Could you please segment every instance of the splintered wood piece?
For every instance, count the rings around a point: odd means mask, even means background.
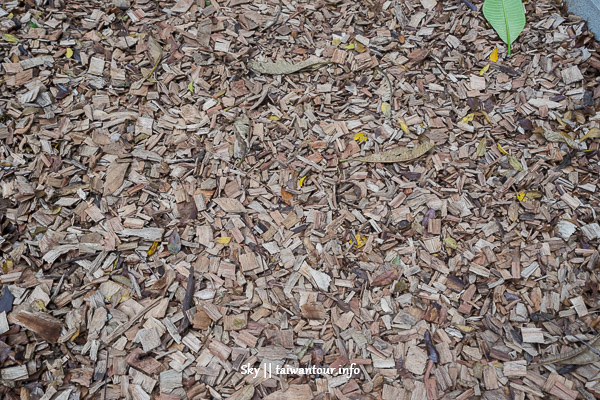
[[[150,375],[155,374],[161,371],[163,367],[161,363],[154,358],[145,354],[141,349],[137,348],[130,353],[124,358],[127,364],[144,372]]]
[[[301,306],[302,314],[304,318],[317,320],[324,319],[328,316],[325,310],[322,303],[308,303]]]
[[[38,335],[50,343],[57,343],[61,335],[61,330],[64,325],[60,320],[48,314],[41,312],[20,311],[16,316],[16,319],[20,325]]]

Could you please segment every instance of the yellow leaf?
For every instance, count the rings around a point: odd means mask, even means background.
[[[580,140],[580,141],[584,141],[584,140],[592,138],[596,138],[600,137],[600,129],[598,128],[591,128]]]
[[[488,64],[481,69],[479,73],[480,75],[481,76],[482,76],[489,70],[490,66],[489,62]]]
[[[308,176],[304,176],[300,178],[298,182],[298,187],[301,188],[302,188],[303,185],[307,177]]]
[[[399,123],[402,130],[405,134],[407,134],[409,133],[409,129],[407,125],[404,120],[400,117],[398,119],[398,123]]]
[[[340,45],[341,43],[341,39],[337,37],[334,37],[332,41],[332,45],[336,47]]]
[[[509,159],[508,157],[509,162],[513,169],[517,170],[518,171],[522,171],[523,169],[523,167],[519,160],[514,156],[513,155],[509,155]]]
[[[361,43],[357,41],[355,41],[355,45],[354,49],[359,53],[363,53],[367,50],[366,46]]]
[[[229,244],[231,240],[231,237],[227,237],[227,236],[225,237],[220,237],[216,239],[216,242],[222,244]]]
[[[489,57],[492,62],[497,62],[498,58],[498,48],[496,47],[491,53]]]
[[[474,113],[469,113],[471,114],[468,114],[464,117],[462,118],[461,122],[464,123],[468,123],[473,121],[474,117]]]
[[[2,35],[2,39],[7,42],[12,43],[18,43],[19,39],[15,36],[11,34],[3,33]]]
[[[383,102],[381,105],[381,111],[384,115],[386,118],[390,118],[391,114],[391,105],[387,102]]]
[[[159,243],[159,241],[154,241],[150,248],[147,250],[147,254],[148,256],[152,256],[157,250]]]
[[[77,329],[75,333],[73,334],[69,340],[69,341],[73,341],[79,336],[80,332],[80,327],[77,327]]]
[[[361,142],[365,142],[369,139],[368,138],[363,132],[359,132],[354,135],[353,140],[354,140],[360,143]]]
[[[497,147],[500,152],[501,153],[506,155],[509,154],[498,142]]]
[[[280,119],[281,118],[275,115],[272,115],[267,118],[270,120],[275,121],[279,121]]]
[[[444,240],[446,247],[456,250],[458,246],[456,240],[450,237],[446,237]]]
[[[195,92],[194,83],[195,82],[191,81],[190,82],[187,87],[189,92],[193,93]]]
[[[45,311],[47,310],[45,305],[43,301],[39,299],[32,301],[30,305],[34,311]]]
[[[355,47],[355,42],[353,42],[349,44],[341,47],[344,49],[349,50],[353,50]]]
[[[358,249],[362,247],[366,244],[367,238],[363,235],[361,234],[357,234],[354,236],[355,240],[356,241],[350,240],[349,243],[354,244],[354,247]]]
[[[71,48],[67,48],[65,56],[67,58],[71,58],[73,55],[73,50]]]
[[[456,325],[456,327],[460,330],[465,333],[469,333],[475,330],[475,328],[463,325]]]
[[[481,110],[476,113],[482,115],[483,115],[486,120],[490,125],[492,122],[487,112],[483,110]]]
[[[476,154],[479,157],[481,157],[485,155],[486,147],[486,139],[485,137],[481,139],[481,140],[477,147]]]
[[[12,259],[9,259],[5,261],[2,266],[2,269],[5,274],[13,270],[14,266],[14,261],[13,263]]]
[[[525,190],[518,192],[516,196],[519,201],[521,202],[525,202],[540,198],[543,196],[542,192],[535,190]]]

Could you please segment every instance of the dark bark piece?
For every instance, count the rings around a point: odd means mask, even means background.
[[[179,328],[179,333],[185,332],[191,323],[187,314],[187,311],[191,308],[192,304],[193,296],[195,288],[195,280],[193,266],[190,265],[188,279],[186,288],[186,292],[184,297],[182,306],[183,310],[184,318]]]
[[[127,355],[125,359],[128,365],[138,369],[149,375],[155,374],[160,372],[163,368],[162,364],[153,357],[149,356],[140,349],[136,347],[131,353]]]
[[[16,318],[19,324],[28,330],[33,332],[41,337],[45,340],[51,343],[57,343],[60,337],[61,329],[63,326],[63,322],[48,314],[40,312],[35,312],[21,311],[17,314]]]
[[[9,291],[8,286],[5,286],[3,290],[2,296],[0,298],[0,312],[4,312],[8,313],[12,311],[12,308],[14,300],[14,295]]]

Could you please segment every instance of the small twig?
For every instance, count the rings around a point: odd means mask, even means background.
[[[563,330],[562,327],[552,320],[541,313],[538,313],[538,316],[542,317],[542,318],[558,327],[558,328],[562,330],[564,335],[572,335],[572,334],[569,329]],[[600,356],[600,351],[585,341],[581,339],[575,335],[573,335],[574,338],[594,352],[596,355]]]
[[[72,264],[70,263],[76,262],[82,260],[93,258],[97,255],[95,254],[88,254],[88,255],[76,257],[62,262],[53,267],[58,268],[59,268],[65,265]]]
[[[152,269],[148,263],[142,256],[140,252],[136,249],[134,251],[136,254],[140,259],[146,266],[150,271],[154,277],[154,278],[158,280],[159,279]]]
[[[265,26],[260,29],[261,32],[265,32],[268,29],[276,24],[280,16],[283,9],[283,4],[281,0],[279,0],[279,3],[274,14],[273,18],[264,25]]]

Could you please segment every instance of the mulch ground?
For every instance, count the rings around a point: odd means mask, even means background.
[[[600,395],[599,282],[599,226],[600,47],[581,20],[549,1],[526,3],[527,25],[507,57],[507,48],[480,13],[461,1],[273,1],[227,0],[129,1],[6,0],[0,6],[0,394],[3,399],[65,400],[76,399],[412,399],[591,399]],[[352,374],[271,375],[278,367],[354,368]],[[244,374],[248,366],[260,373]]]

